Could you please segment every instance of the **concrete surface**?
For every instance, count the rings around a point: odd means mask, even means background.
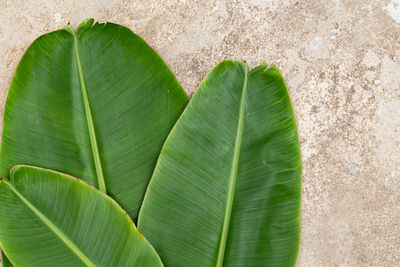
[[[63,27],[70,21],[75,27],[83,20],[91,17],[101,21],[112,21],[130,27],[160,53],[190,96],[205,76],[220,61],[226,59],[246,60],[252,67],[265,61],[280,67],[287,82],[299,123],[304,166],[302,214],[302,238],[298,266],[400,266],[400,4],[400,0],[246,0],[161,1],[139,0],[135,1],[113,0],[50,1],[40,0],[0,0],[0,105],[2,111],[10,80],[19,60],[30,43],[38,36],[52,30]]]

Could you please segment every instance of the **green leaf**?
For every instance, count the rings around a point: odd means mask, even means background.
[[[29,48],[21,60],[15,73],[6,102],[0,159],[0,175],[6,176],[12,166],[20,164],[34,165],[67,173],[80,178],[113,197],[128,213],[135,221],[147,186],[162,146],[171,128],[188,102],[187,96],[163,60],[139,37],[123,26],[110,23],[102,24],[93,24],[93,19],[80,24],[75,35],[71,26],[39,37]]]
[[[162,266],[161,260],[148,242],[137,230],[129,217],[114,200],[79,179],[60,173],[35,167],[19,165],[11,169],[10,180],[4,178],[0,183],[0,243],[6,254],[16,266]]]
[[[264,65],[257,67],[248,73],[246,64],[238,62],[224,61],[213,70],[202,83],[183,114],[171,132],[163,148],[147,191],[139,217],[138,228],[152,243],[166,266],[294,266],[298,252],[300,233],[301,161],[296,122],[287,90],[279,70],[275,67],[268,68]]]
[[[13,266],[7,257],[2,250],[0,251],[1,255],[1,266],[4,267],[11,267]]]

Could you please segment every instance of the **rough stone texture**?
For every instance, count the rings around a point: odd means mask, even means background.
[[[101,21],[110,21],[126,25],[146,40],[164,58],[188,93],[192,95],[203,78],[220,60],[229,59],[245,60],[252,67],[265,61],[279,67],[284,74],[298,119],[304,166],[302,212],[302,238],[298,266],[400,266],[400,4],[400,0],[257,0],[149,1],[101,0],[61,1],[29,0],[23,1],[0,0],[0,103],[2,112],[9,84],[19,60],[30,43],[41,34],[63,27],[70,21],[75,27],[83,20],[91,17]]]

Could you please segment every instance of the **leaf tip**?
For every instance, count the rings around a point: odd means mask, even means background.
[[[68,22],[67,26],[63,29],[65,29],[71,33],[75,35],[74,29],[73,28],[70,22]]]

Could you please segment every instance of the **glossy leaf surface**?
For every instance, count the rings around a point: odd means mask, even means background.
[[[11,171],[10,180],[4,178],[0,183],[0,242],[2,247],[15,266],[162,266],[160,259],[152,247],[137,230],[129,217],[114,200],[82,181],[71,176],[48,170],[27,166],[16,166]]]
[[[287,90],[279,70],[275,67],[268,68],[264,65],[257,67],[248,73],[246,63],[226,61],[218,65],[202,83],[183,114],[171,132],[163,148],[145,198],[139,215],[138,228],[152,243],[166,266],[294,266],[297,258],[300,234],[301,162],[296,122]]]
[[[94,24],[92,19],[79,25],[76,35],[71,26],[39,37],[28,49],[19,64],[12,81],[5,108],[2,141],[0,156],[0,174],[5,177],[11,167],[18,164],[34,165],[67,173],[80,178],[113,197],[128,213],[135,221],[147,186],[163,143],[171,128],[188,102],[187,96],[163,60],[139,37],[123,26],[110,23],[102,24]]]

